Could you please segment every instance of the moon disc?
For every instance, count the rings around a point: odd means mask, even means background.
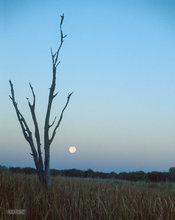
[[[76,151],[76,147],[74,146],[70,146],[69,151],[71,153],[75,153]]]

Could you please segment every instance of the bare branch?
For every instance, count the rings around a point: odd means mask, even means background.
[[[30,130],[23,116],[19,110],[17,104],[15,100],[14,90],[12,82],[9,80],[10,85],[11,89],[11,94],[10,99],[11,99],[15,109],[17,116],[18,119],[24,136],[27,141],[28,142],[29,142],[32,152],[35,164],[39,174],[39,166],[38,155],[36,150],[34,144],[32,136],[32,132]]]
[[[54,62],[54,60],[56,53],[53,54],[52,48],[49,50],[51,50],[52,62],[53,64]]]
[[[68,36],[68,35],[67,34],[62,37],[65,38]]]
[[[61,49],[63,43],[63,39],[67,36],[65,35],[63,35],[62,26],[64,18],[64,13],[61,17],[60,26],[60,33],[61,41],[59,46],[57,50],[53,55],[53,52],[51,48],[51,52],[53,68],[53,76],[51,85],[49,95],[49,97],[47,109],[45,121],[44,134],[44,136],[45,148],[49,148],[50,144],[49,139],[49,130],[50,126],[49,124],[51,108],[53,100],[56,97],[57,93],[55,94],[54,95],[56,83],[56,71],[57,67],[60,63],[60,61],[58,61],[59,53]]]
[[[17,115],[17,117],[19,121],[23,134],[26,140],[29,142],[29,140],[31,137],[31,132],[23,116],[19,110],[17,104],[17,102],[15,100],[14,90],[13,85],[10,79],[9,81],[11,89],[11,96],[9,96],[12,101],[14,107]]]
[[[64,40],[63,39],[68,35],[63,36],[62,26],[64,18],[64,13],[61,17],[60,28],[61,42],[59,47],[57,51],[56,52],[56,56],[54,62],[54,63],[56,66],[56,67],[60,64],[57,64],[57,62],[59,54],[60,51]]]
[[[51,56],[53,56],[53,52],[51,47],[50,49],[51,53]]]
[[[57,67],[60,63],[60,61],[56,63],[58,64],[55,65],[56,69]]]
[[[64,12],[63,15],[61,15],[60,27],[61,27],[64,19]]]
[[[61,113],[60,117],[56,126],[53,131],[50,141],[50,145],[53,140],[55,136],[56,132],[56,131],[58,128],[62,120],[64,112],[68,105],[70,98],[73,93],[73,92],[69,94],[67,98],[67,101]]]
[[[53,99],[54,98],[57,96],[58,92],[57,93],[53,95]]]
[[[40,136],[39,129],[36,117],[35,110],[35,104],[36,100],[34,90],[31,84],[29,83],[31,91],[32,91],[33,99],[33,104],[30,103],[29,99],[27,99],[28,101],[29,106],[31,113],[35,129],[35,137],[37,145],[38,154],[39,158],[39,163],[41,167],[41,168],[43,172],[43,163],[41,149]]]
[[[35,94],[32,86],[30,82],[29,85],[31,89],[33,97],[33,105],[35,109],[35,101],[36,97],[35,99]]]
[[[49,128],[53,126],[55,122],[57,117],[55,115],[55,117],[51,125],[49,125]]]

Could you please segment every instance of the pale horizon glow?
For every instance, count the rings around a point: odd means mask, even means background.
[[[63,33],[69,35],[65,38],[59,59],[61,64],[58,66],[56,92],[59,92],[53,103],[50,124],[54,119],[56,115],[58,120],[69,93],[74,92],[69,103],[50,149],[51,155],[50,162],[53,169],[69,169],[74,168],[83,170],[90,169],[107,172],[138,171],[166,171],[171,167],[175,166],[175,42],[175,1],[154,0],[150,1],[131,0],[95,0],[83,1],[77,0],[73,1],[53,0],[49,1],[19,0],[0,0],[0,45],[1,49],[0,56],[0,99],[1,103],[0,114],[0,165],[27,167],[35,167],[29,146],[24,138],[12,104],[9,98],[10,91],[9,80],[14,84],[16,100],[21,111],[34,134],[33,124],[27,102],[26,97],[32,99],[29,82],[33,85],[36,96],[36,113],[41,135],[42,152],[44,156],[43,138],[45,117],[47,105],[49,88],[51,83],[52,67],[50,48],[55,51],[59,42],[59,27],[60,15],[64,14]],[[67,149],[73,144],[79,148],[73,156]]]

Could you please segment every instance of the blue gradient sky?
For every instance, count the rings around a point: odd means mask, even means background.
[[[68,93],[74,91],[72,98],[64,116],[61,126],[51,147],[51,167],[59,169],[71,168],[99,170],[109,172],[113,172],[141,170],[148,171],[154,170],[165,171],[175,164],[175,17],[175,2],[158,0],[144,1],[91,0],[87,1],[52,0],[48,1],[35,0],[0,0],[0,84],[1,91],[0,96],[1,105],[0,112],[0,164],[8,166],[33,166],[30,148],[23,136],[12,105],[8,96],[10,92],[8,80],[13,80],[18,105],[31,127],[33,127],[26,99],[32,96],[28,85],[31,81],[37,96],[37,103],[36,110],[41,131],[43,131],[43,123],[45,115],[52,71],[51,64],[50,48],[57,49],[59,34],[59,17],[64,11],[65,17],[63,29],[68,36],[65,40],[60,57],[61,63],[58,69],[57,88],[59,94],[53,106],[52,117],[59,114],[65,102]],[[72,155],[68,151],[69,145],[76,145],[77,153]]]

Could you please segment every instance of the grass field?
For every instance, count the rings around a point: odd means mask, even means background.
[[[47,190],[41,187],[36,176],[32,175],[13,174],[8,172],[2,172],[0,175],[0,219],[4,220],[8,219],[53,220],[51,219],[60,220],[96,220],[141,220],[175,220],[175,184],[171,183],[158,183],[158,184],[142,182],[136,182],[136,183],[113,180],[89,179],[56,177],[52,178],[52,186]],[[18,210],[24,210],[22,214],[18,214]]]

